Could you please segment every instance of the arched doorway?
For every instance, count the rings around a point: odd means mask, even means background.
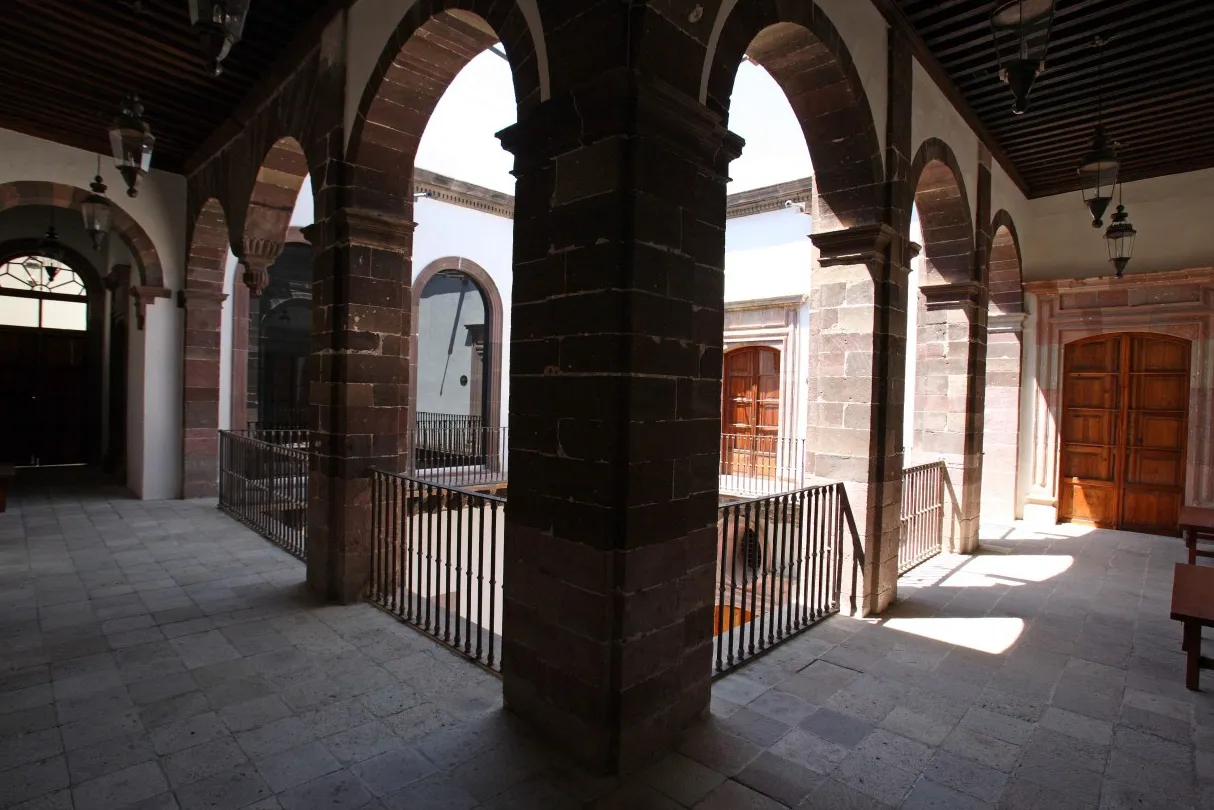
[[[1189,381],[1192,346],[1189,340],[1163,335],[1127,332],[1094,336],[1067,344],[1064,350],[1058,521],[1092,524],[1099,527],[1174,533],[1185,490],[1185,453],[1188,433]]]
[[[725,355],[722,412],[722,470],[725,475],[764,478],[775,475],[778,465],[778,442],[780,415],[780,351],[763,345],[734,349]]]
[[[34,252],[23,252],[0,259],[0,423],[0,460],[22,466],[81,464],[94,460],[100,421],[85,414],[98,415],[94,381],[98,313],[90,304],[85,279],[88,274],[68,264]]]

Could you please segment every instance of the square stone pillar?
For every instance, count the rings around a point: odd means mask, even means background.
[[[809,428],[811,472],[818,482],[844,482],[859,535],[863,559],[856,578],[852,577],[854,558],[849,547],[845,549],[843,606],[863,615],[881,612],[896,599],[902,472],[901,448],[903,387],[905,372],[908,244],[888,225],[877,224],[813,234],[811,238],[820,255],[811,283]]]
[[[407,442],[409,365],[408,348],[412,237],[415,224],[407,217],[347,206],[336,209],[316,231],[312,333],[315,381],[310,385],[312,449],[309,495],[307,564],[309,588],[326,599],[347,604],[359,600],[369,577],[371,504],[368,471],[373,467],[394,471]]]
[[[1016,520],[1021,389],[1022,340],[1026,315],[1020,312],[1002,315],[988,315],[988,331],[986,381],[983,427],[983,467],[981,485],[981,517],[984,522],[1007,524]]]
[[[542,103],[499,137],[516,158],[517,188],[510,380],[510,494],[505,529],[503,674],[506,705],[590,768],[607,772],[652,762],[683,728],[707,711],[710,696],[723,333],[724,235],[728,162],[740,152],[741,141],[698,101],[622,69],[600,75],[570,94]]]
[[[215,497],[218,493],[220,346],[222,305],[227,296],[220,292],[196,289],[179,291],[178,301],[185,311],[184,363],[183,370],[183,403],[182,498]]]
[[[247,402],[249,381],[248,370],[248,356],[250,309],[250,295],[248,287],[238,282],[233,285],[232,302],[231,381],[230,397],[231,403],[230,425],[232,430],[246,430],[248,421]]]
[[[946,550],[970,554],[978,548],[982,468],[982,445],[987,333],[985,289],[976,281],[920,287],[925,299],[925,310],[919,328],[916,380],[916,450],[922,462],[940,458],[946,466],[942,544]]]

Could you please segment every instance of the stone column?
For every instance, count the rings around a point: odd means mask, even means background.
[[[184,365],[183,372],[183,411],[182,498],[214,497],[218,494],[220,350],[220,331],[223,301],[228,297],[220,291],[192,289],[179,291],[178,301],[185,311]]]
[[[925,299],[925,309],[919,329],[916,390],[916,449],[925,459],[940,458],[946,463],[943,546],[948,551],[971,554],[978,546],[982,466],[982,442],[986,355],[986,291],[978,281],[920,287]]]
[[[982,520],[1006,525],[1016,519],[1016,501],[1018,476],[1022,346],[1023,331],[1027,316],[1021,312],[1002,315],[988,315],[988,333],[985,400],[984,409],[984,436],[981,508]]]
[[[506,515],[503,673],[506,705],[592,769],[610,771],[650,762],[708,707],[710,694],[722,362],[726,167],[742,145],[706,107],[674,90],[623,69],[599,75],[569,95],[544,102],[499,136],[516,158],[517,194],[510,380],[510,502]]]
[[[233,284],[231,424],[233,430],[245,430],[251,421],[256,421],[256,368],[253,362],[253,350],[256,345],[260,305],[259,296],[268,284],[269,278],[268,270],[282,250],[282,242],[245,238],[244,243],[244,255],[239,259],[243,269],[241,283]]]
[[[409,334],[413,221],[397,216],[347,205],[335,209],[314,231],[313,369],[317,377],[310,387],[313,420],[307,565],[309,588],[328,600],[349,604],[360,598],[369,577],[371,504],[368,471],[373,467],[394,471],[405,448],[408,422]]]
[[[863,560],[858,579],[851,579],[852,549],[845,549],[844,608],[865,615],[881,612],[896,599],[902,473],[901,442],[905,371],[908,243],[886,224],[876,224],[811,235],[820,257],[811,282],[810,357],[811,379],[810,398],[811,472],[818,481],[844,483],[861,542]]]

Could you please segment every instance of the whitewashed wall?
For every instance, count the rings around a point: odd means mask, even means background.
[[[169,300],[161,299],[149,307],[146,330],[131,329],[128,402],[128,487],[145,500],[179,497],[181,484],[181,434],[182,312]],[[102,160],[102,176],[110,188],[112,199],[141,225],[157,250],[164,270],[164,285],[175,292],[183,283],[186,186],[184,177],[154,170],[142,179],[139,196],[133,200],[124,193],[125,186],[109,158]],[[0,129],[0,183],[19,181],[48,181],[87,189],[96,171],[96,154]]]
[[[500,397],[501,425],[508,424],[510,313],[512,297],[512,260],[513,220],[423,197],[415,203],[414,218],[418,224],[414,234],[413,257],[414,279],[435,259],[454,256],[472,260],[485,269],[494,282],[501,297],[504,314],[501,354],[502,378],[501,390],[493,395]]]
[[[783,208],[775,211],[728,220],[726,225],[725,302],[749,300],[802,293],[808,295],[810,288],[810,273],[812,266],[812,244],[808,237],[811,229],[811,217],[796,208]]]

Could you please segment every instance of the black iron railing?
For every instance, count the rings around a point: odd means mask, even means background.
[[[900,575],[939,553],[942,547],[944,508],[944,487],[945,465],[943,461],[937,461],[904,469],[903,474],[898,570]]]
[[[284,428],[251,426],[247,431],[233,432],[241,435],[246,436],[273,444],[303,450],[309,450],[310,430],[306,428]]]
[[[718,522],[715,672],[720,674],[766,651],[840,610],[845,558],[851,550],[851,566],[860,565],[862,552],[847,496],[842,484],[835,483],[758,499],[721,505]]]
[[[475,661],[500,671],[504,498],[424,481],[407,476],[375,470],[371,472],[372,494],[372,529],[371,574],[367,597],[377,605]]]
[[[258,436],[228,431],[220,431],[220,475],[219,508],[300,559],[306,559],[309,454],[306,441],[300,446],[271,442]]]
[[[720,491],[734,496],[755,497],[795,491],[805,486],[805,439],[744,434],[723,434],[721,438],[720,477]]]
[[[500,485],[506,481],[508,446],[508,428],[483,427],[456,420],[423,422],[419,420],[415,429],[407,433],[406,440],[410,452],[403,471],[413,477],[442,485],[458,487]]]

